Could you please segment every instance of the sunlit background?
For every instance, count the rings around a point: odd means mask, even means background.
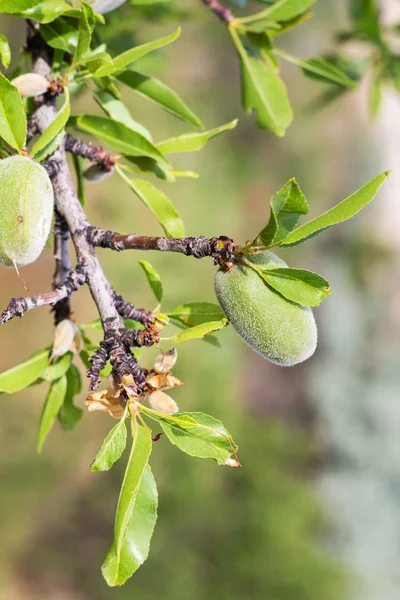
[[[1,399],[0,446],[0,600],[158,600],[398,600],[400,579],[400,260],[400,97],[387,91],[379,117],[369,118],[366,85],[317,113],[306,109],[322,88],[291,65],[282,71],[295,111],[295,121],[283,140],[257,128],[253,119],[241,113],[237,61],[223,25],[198,1],[181,3],[181,14],[153,24],[154,7],[134,34],[139,43],[170,32],[188,11],[180,39],[146,63],[146,69],[176,89],[210,129],[239,116],[239,127],[210,142],[202,152],[178,156],[177,165],[200,173],[199,180],[185,179],[163,186],[183,217],[188,235],[229,236],[241,243],[254,236],[267,221],[269,196],[294,175],[310,203],[312,217],[339,201],[383,170],[393,169],[390,179],[375,201],[355,219],[311,240],[307,245],[279,253],[289,264],[323,273],[335,290],[315,312],[319,327],[319,347],[309,362],[287,369],[272,365],[248,349],[229,327],[219,334],[222,350],[198,340],[181,346],[175,373],[185,384],[173,394],[181,410],[201,410],[222,420],[239,445],[243,469],[231,470],[182,454],[163,438],[154,446],[151,461],[159,489],[159,516],[148,561],[122,589],[108,589],[99,570],[112,538],[114,516],[124,460],[107,473],[91,474],[88,468],[102,440],[114,422],[102,413],[87,414],[74,432],[66,434],[56,425],[39,457],[35,454],[38,422],[46,391],[44,384]],[[215,270],[210,261],[156,253],[124,252],[98,251],[111,285],[136,305],[154,308],[154,300],[136,260],[147,258],[161,274],[166,292],[163,311],[190,300],[214,301],[213,280]],[[87,212],[92,223],[115,231],[162,235],[158,224],[123,182],[115,176],[99,184],[87,184]],[[283,47],[304,58],[334,48],[334,32],[346,27],[346,1],[318,0],[314,17],[282,38]],[[52,343],[53,321],[48,308],[40,308],[0,329],[0,370],[6,369]],[[123,91],[133,116],[162,139],[191,129],[132,93]],[[54,266],[50,244],[38,261],[22,271],[32,294],[49,290]],[[0,270],[0,304],[5,307],[10,297],[24,295],[22,283],[12,270]],[[0,17],[0,30],[12,40],[14,63],[25,35],[20,20]],[[74,317],[79,324],[97,316],[87,290],[80,290],[73,298]],[[381,2],[387,20],[400,18],[398,0]],[[76,100],[75,112],[100,112],[87,95]],[[112,26],[121,26],[130,8],[122,7]],[[119,31],[119,42],[133,38],[129,26]]]

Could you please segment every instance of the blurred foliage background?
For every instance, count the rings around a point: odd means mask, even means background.
[[[222,600],[393,600],[398,597],[400,541],[399,345],[399,171],[400,102],[393,92],[386,92],[380,117],[370,121],[366,89],[347,95],[318,113],[305,110],[320,89],[318,83],[305,79],[297,69],[285,65],[283,73],[295,111],[295,121],[282,141],[261,130],[241,112],[237,63],[225,29],[205,7],[184,1],[178,7],[180,20],[189,12],[194,18],[184,18],[182,37],[145,65],[180,94],[210,128],[240,116],[239,127],[211,142],[202,152],[181,157],[180,165],[197,171],[202,177],[165,186],[184,220],[188,235],[228,235],[240,242],[251,238],[267,220],[269,196],[294,175],[311,204],[311,217],[337,202],[384,169],[395,169],[388,184],[364,214],[301,247],[280,253],[289,264],[318,271],[330,280],[335,291],[316,312],[321,337],[315,358],[288,370],[268,363],[249,350],[229,328],[220,333],[222,351],[200,341],[182,346],[175,373],[186,384],[173,394],[182,410],[203,410],[222,420],[240,446],[241,470],[228,470],[182,455],[162,438],[154,447],[152,463],[160,493],[159,517],[148,561],[122,589],[107,589],[98,567],[108,549],[123,464],[104,474],[89,474],[89,465],[112,421],[102,414],[87,415],[73,433],[52,432],[41,457],[35,454],[37,426],[46,391],[39,386],[2,399],[0,470],[0,596],[2,600],[107,600],[111,598]],[[155,304],[136,260],[149,259],[162,276],[166,290],[165,311],[187,300],[214,300],[212,264],[173,255],[100,252],[102,264],[113,286],[140,307]],[[87,209],[90,221],[107,229],[161,235],[157,223],[122,182],[113,177],[100,184],[87,184]],[[305,58],[334,47],[334,33],[347,25],[346,1],[318,0],[314,17],[282,38],[285,48]],[[0,366],[2,371],[51,343],[53,322],[47,307],[33,312],[1,329]],[[107,26],[118,30],[119,43],[129,40],[147,41],[170,30],[178,18],[160,5],[142,10],[121,8]],[[188,130],[183,124],[144,100],[123,91],[134,117],[163,138]],[[53,268],[50,245],[38,261],[23,272],[32,293],[48,290]],[[0,272],[0,302],[5,306],[11,296],[23,295],[22,283],[12,270]],[[87,322],[96,316],[89,294],[83,289],[73,297],[76,322]],[[12,42],[15,57],[25,33],[16,19],[0,17],[0,28]],[[400,17],[397,0],[382,2],[385,19]],[[78,98],[75,111],[99,112],[84,94]]]

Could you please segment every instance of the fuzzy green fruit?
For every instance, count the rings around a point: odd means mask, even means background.
[[[53,212],[54,199],[52,184],[44,168],[32,160],[22,156],[14,156],[0,161],[0,264],[9,267],[17,267],[26,265],[35,261],[43,250],[50,231]]]
[[[239,260],[232,270],[225,274],[222,269],[217,272],[215,282],[215,289],[217,297],[225,314],[233,326],[246,343],[260,354],[272,362],[282,366],[292,366],[309,358],[315,352],[317,341],[317,328],[311,308],[307,307],[302,307],[285,299],[266,285],[258,274],[250,267]],[[247,256],[247,259],[262,268],[278,268],[287,267],[286,263],[268,250],[260,254]]]

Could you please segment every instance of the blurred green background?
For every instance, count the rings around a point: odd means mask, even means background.
[[[184,20],[182,37],[145,66],[179,93],[210,128],[240,116],[238,128],[210,142],[202,152],[177,157],[177,165],[199,172],[200,178],[163,186],[183,217],[188,235],[229,236],[241,243],[255,235],[268,219],[268,198],[293,175],[310,201],[312,217],[337,202],[384,169],[395,169],[376,201],[354,220],[310,241],[306,246],[281,252],[286,262],[321,272],[331,281],[334,292],[316,312],[320,342],[315,356],[307,363],[287,369],[271,365],[249,350],[229,327],[219,334],[222,350],[200,341],[181,346],[175,373],[185,384],[173,394],[181,409],[205,411],[222,420],[239,445],[243,469],[229,470],[183,455],[163,438],[154,447],[151,461],[159,489],[159,517],[148,561],[123,589],[108,589],[99,569],[112,538],[113,518],[124,464],[105,474],[90,474],[88,468],[106,432],[115,423],[102,413],[87,414],[74,432],[65,434],[56,426],[39,458],[35,452],[38,421],[46,390],[39,386],[2,399],[0,469],[0,600],[129,600],[186,600],[398,600],[400,544],[400,522],[399,291],[399,159],[400,107],[398,98],[386,94],[380,118],[370,122],[365,89],[350,94],[315,115],[304,109],[321,89],[290,65],[283,71],[295,112],[295,121],[282,141],[259,129],[240,109],[238,64],[224,28],[205,8],[186,1],[179,8],[195,16]],[[154,253],[98,251],[107,276],[118,291],[139,306],[154,308],[154,301],[136,260],[146,258],[160,271],[166,292],[163,311],[190,300],[213,300],[214,268],[209,261]],[[160,227],[123,182],[114,177],[99,184],[87,184],[87,212],[92,223],[114,230],[160,236]],[[304,58],[333,47],[333,33],[346,24],[346,1],[319,0],[313,18],[282,38],[283,46]],[[0,367],[3,371],[52,342],[52,317],[45,307],[1,328]],[[129,91],[123,96],[134,117],[162,139],[190,128]],[[36,263],[22,271],[31,293],[48,290],[54,266],[50,246]],[[141,42],[172,30],[178,17],[166,17],[164,23],[154,23],[152,8],[134,33]],[[0,302],[5,306],[11,296],[24,295],[23,285],[12,270],[0,271]],[[80,290],[73,298],[74,317],[79,324],[97,316],[87,290]],[[15,57],[25,33],[16,19],[1,17],[0,28],[12,41]],[[79,97],[74,112],[99,112],[88,97]],[[130,9],[123,7],[110,27],[120,27]],[[121,43],[132,34],[127,17],[125,30],[118,33]],[[389,13],[397,1],[383,3]]]

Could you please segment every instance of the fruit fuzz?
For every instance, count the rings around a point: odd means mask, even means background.
[[[13,156],[0,161],[0,264],[7,267],[20,267],[34,262],[43,250],[49,234],[52,220],[54,200],[52,184],[44,168],[39,164],[28,158],[21,156]]]
[[[248,345],[271,362],[283,366],[292,366],[306,360],[314,353],[317,343],[317,328],[311,308],[301,306],[287,300],[270,288],[254,270],[239,259],[233,269],[226,274],[221,268],[216,274],[215,289],[218,300],[225,314],[235,329]],[[269,269],[287,267],[286,263],[269,251],[258,254],[248,255],[246,259],[263,269]]]

